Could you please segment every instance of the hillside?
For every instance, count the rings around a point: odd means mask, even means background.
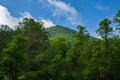
[[[61,38],[71,39],[76,33],[77,31],[67,28],[63,26],[56,25],[56,26],[51,27],[46,29],[49,34],[48,35],[50,39]]]

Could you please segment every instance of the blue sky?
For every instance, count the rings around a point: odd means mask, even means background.
[[[103,19],[107,17],[107,18],[112,19],[112,18],[117,12],[120,8],[120,0],[0,0],[0,24],[6,24],[12,27],[16,25],[17,25],[18,22],[22,21],[22,19],[26,17],[30,18],[34,18],[35,20],[44,22],[45,24],[44,26],[48,27],[56,25],[61,25],[74,29],[76,29],[77,24],[84,25],[90,33],[91,35],[96,36],[97,36],[95,32],[95,31],[98,27],[99,22]]]

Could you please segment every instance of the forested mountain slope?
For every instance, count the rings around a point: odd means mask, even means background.
[[[78,32],[76,31],[63,26],[56,25],[56,26],[51,27],[46,29],[47,33],[48,31],[48,36],[50,39],[61,38],[72,39],[70,38],[74,37],[74,35]]]

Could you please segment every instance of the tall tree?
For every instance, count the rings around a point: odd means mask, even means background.
[[[88,38],[89,40],[89,35],[87,30],[85,29],[86,28],[80,25],[78,25],[78,32],[76,36],[76,40],[72,47],[71,48],[67,53],[66,58],[66,63],[67,69],[66,70],[68,74],[69,78],[67,79],[72,80],[79,80],[83,78],[82,75],[82,71],[84,67],[82,66],[85,66],[84,63],[85,56],[84,58],[85,54],[84,56],[85,51],[84,48],[85,50],[85,45],[86,45]]]
[[[102,38],[104,42],[104,48],[105,54],[103,55],[107,57],[108,53],[109,54],[108,50],[110,45],[109,46],[110,42],[110,38],[112,34],[113,30],[113,28],[109,26],[111,23],[110,19],[109,21],[108,18],[105,18],[104,20],[100,22],[98,30],[96,31]]]
[[[120,11],[119,9],[118,11],[115,16],[114,15],[113,21],[117,26],[116,25],[116,30],[118,30],[120,35]]]
[[[36,55],[41,51],[44,51],[48,46],[49,41],[48,40],[47,31],[46,33],[44,26],[43,28],[43,23],[37,22],[33,19],[32,18],[28,19],[29,18],[24,18],[22,22],[21,21],[17,27],[16,32],[18,34],[22,34],[28,38],[27,48],[27,52],[29,57],[29,60],[33,61],[32,60],[35,56]]]
[[[22,68],[25,63],[25,58],[26,54],[25,56],[26,53],[25,44],[27,40],[24,36],[20,35],[17,35],[12,41],[12,42],[8,44],[7,48],[4,49],[1,55],[0,60],[0,72],[3,76],[4,74],[4,78],[10,80],[18,80],[18,78],[23,71],[22,72]]]
[[[5,25],[1,25],[0,28],[0,54],[2,52],[3,48],[6,48],[8,43],[11,41],[12,41],[13,35],[14,37],[14,33],[13,28],[12,30],[9,26]]]
[[[95,60],[96,63],[93,64],[98,64],[96,66],[96,70],[95,70],[97,74],[96,76],[98,76],[94,79],[101,80],[106,80],[107,79],[112,80],[113,77],[112,76],[110,71],[111,61],[110,63],[111,58],[110,56],[111,54],[111,50],[110,52],[111,48],[110,45],[111,47],[111,39],[110,39],[112,35],[112,30],[113,32],[112,27],[108,26],[111,24],[111,21],[106,18],[100,22],[99,27],[97,31],[97,32],[101,37],[102,38],[101,43],[99,46],[100,47],[99,52],[100,55],[98,57],[100,58]]]
[[[26,78],[32,79],[32,76],[34,76],[38,70],[39,69],[35,67],[37,67],[37,64],[34,60],[36,56],[40,55],[40,53],[41,53],[47,49],[49,45],[49,39],[48,41],[47,31],[46,33],[44,26],[43,28],[43,23],[39,22],[37,22],[33,19],[31,18],[27,19],[29,18],[24,18],[22,22],[20,22],[15,31],[16,31],[16,34],[21,34],[28,38],[27,47],[27,52],[28,66],[27,64],[25,68],[26,70]],[[34,72],[34,73],[32,72],[33,70]]]

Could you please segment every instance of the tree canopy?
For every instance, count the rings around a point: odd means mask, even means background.
[[[23,21],[18,24],[15,29],[11,29],[9,26],[5,25],[1,25],[0,28],[0,80],[120,80],[120,35],[116,33],[117,29],[113,30],[115,28],[112,26],[117,24],[116,28],[120,28],[120,11],[118,11],[118,13],[114,16],[113,20],[109,20],[108,17],[99,22],[98,29],[97,28],[96,33],[102,38],[96,38],[91,36],[85,26],[79,25],[77,27],[78,31],[76,31],[66,28],[60,26],[47,29],[44,28],[42,22],[38,22],[31,18],[24,18]],[[55,31],[59,31],[59,32],[54,35],[58,37],[54,37],[52,40],[49,36],[51,35],[46,31],[48,31],[52,30],[51,36],[55,33],[54,29],[58,29]],[[59,34],[61,31],[64,32],[65,36],[63,35],[57,36],[56,34]]]

